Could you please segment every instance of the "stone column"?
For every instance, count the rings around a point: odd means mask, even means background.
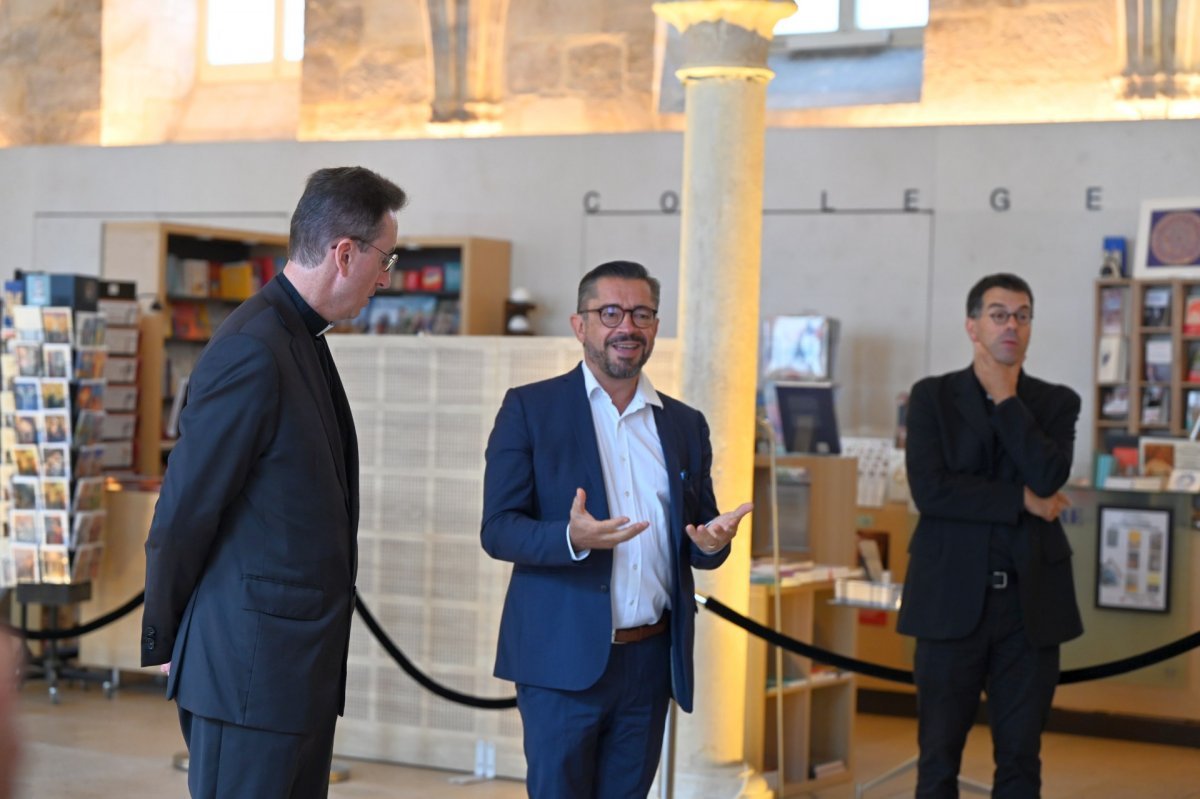
[[[713,476],[719,507],[729,510],[752,498],[755,424],[766,87],[773,74],[765,65],[774,23],[795,11],[793,0],[668,0],[654,4],[655,13],[681,32],[684,64],[676,73],[687,89],[682,200],[679,331],[682,345],[682,398],[704,412],[710,425],[713,448]],[[746,636],[743,631],[702,611],[697,625],[695,713],[680,714],[676,739],[676,797],[771,797],[764,780],[743,768],[746,685]],[[740,528],[729,560],[717,571],[697,572],[697,589],[744,613],[749,601],[750,523]]]

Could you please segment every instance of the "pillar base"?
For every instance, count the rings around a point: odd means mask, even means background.
[[[714,765],[686,771],[677,770],[674,779],[674,799],[774,799],[775,794],[762,775],[746,764],[732,764],[725,766]]]

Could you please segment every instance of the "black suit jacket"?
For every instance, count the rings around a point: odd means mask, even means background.
[[[340,432],[334,401],[342,405],[341,419],[352,418],[335,373],[333,394],[319,362],[315,342],[285,289],[275,280],[232,312],[200,357],[191,376],[177,444],[170,458],[146,546],[147,564],[142,646],[142,665],[173,662],[166,692],[183,708],[206,717],[267,730],[305,734],[332,722],[343,707],[346,657],[354,600],[358,506],[357,448],[354,427]]]
[[[920,518],[909,547],[910,560],[897,627],[900,633],[928,639],[956,639],[971,633],[981,617],[987,588],[989,538],[994,529],[1008,540],[1017,573],[1017,584],[1027,632],[1035,646],[1055,645],[1082,634],[1082,627],[1073,585],[1070,547],[1059,520],[1051,523],[1024,511],[1024,486],[1045,498],[1060,489],[1069,478],[1080,399],[1073,390],[1020,374],[1017,396],[999,404],[990,415],[977,379],[970,368],[922,380],[913,387],[909,402],[906,455],[909,484]]]

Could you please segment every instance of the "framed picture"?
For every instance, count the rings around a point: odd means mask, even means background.
[[[1096,573],[1096,607],[1115,609],[1165,613],[1169,610],[1170,547],[1172,528],[1172,513],[1167,509],[1128,508],[1100,505],[1098,519],[1098,537]]]
[[[1132,273],[1134,277],[1146,279],[1200,277],[1200,198],[1178,198],[1180,199],[1142,200]]]

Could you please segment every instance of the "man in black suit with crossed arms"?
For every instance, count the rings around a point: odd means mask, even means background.
[[[1033,295],[1026,281],[1003,272],[983,278],[968,292],[966,330],[975,351],[967,369],[920,380],[912,389],[908,413],[906,456],[909,484],[920,518],[909,547],[910,559],[897,630],[917,638],[914,662],[919,722],[918,797],[955,797],[963,747],[984,690],[987,694],[996,765],[992,796],[1002,799],[1038,797],[1041,784],[1040,740],[1059,675],[1059,645],[1083,633],[1072,578],[1071,551],[1058,516],[1070,503],[1060,489],[1069,478],[1080,399],[1073,390],[1028,376],[1022,369],[1032,329]]]

